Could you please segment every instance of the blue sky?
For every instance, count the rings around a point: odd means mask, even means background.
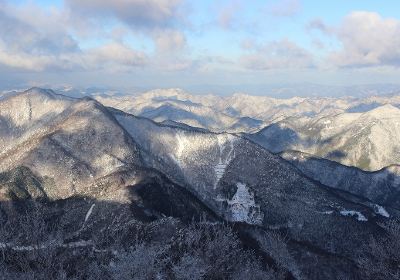
[[[362,0],[344,1],[280,0],[225,0],[221,1],[149,0],[55,0],[19,1],[0,0],[0,84],[4,87],[47,84],[52,85],[132,87],[143,88],[173,87],[192,88],[208,90],[210,85],[229,87],[235,92],[235,85],[243,89],[261,85],[307,83],[342,85],[377,83],[400,83],[400,2],[392,0],[382,1]]]

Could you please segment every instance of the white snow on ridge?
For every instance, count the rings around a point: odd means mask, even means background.
[[[356,217],[358,221],[365,222],[369,220],[361,213],[357,211],[351,210],[344,210],[340,211],[340,213],[342,216],[352,216]]]

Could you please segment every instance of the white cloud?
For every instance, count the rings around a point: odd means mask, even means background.
[[[391,66],[400,67],[400,21],[392,18],[382,18],[379,14],[372,12],[351,12],[342,22],[339,27],[328,29],[333,31],[329,32],[338,39],[342,46],[340,50],[334,51],[329,54],[329,62],[340,67],[358,67],[381,66]]]
[[[260,46],[256,48],[249,54],[242,56],[240,60],[242,65],[246,68],[254,70],[284,69],[310,68],[314,66],[313,56],[306,50],[298,46],[294,43],[286,39],[279,41],[271,42],[263,46]]]

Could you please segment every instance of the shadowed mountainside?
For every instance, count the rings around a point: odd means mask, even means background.
[[[378,171],[370,172],[364,171],[354,167],[345,166],[335,162],[316,157],[312,155],[295,151],[289,151],[279,154],[285,159],[293,164],[303,173],[309,177],[314,179],[325,185],[342,190],[367,198],[376,203],[383,205],[400,209],[400,179],[399,166],[394,165]]]

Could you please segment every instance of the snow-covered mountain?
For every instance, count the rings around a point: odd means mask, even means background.
[[[281,99],[264,96],[254,96],[238,93],[229,96],[207,95],[192,95],[180,89],[160,89],[139,94],[111,95],[97,94],[92,95],[103,104],[137,115],[143,115],[157,121],[171,120],[215,131],[244,132],[253,132],[258,128],[291,117],[323,117],[348,112],[364,112],[385,104],[391,104],[397,107],[400,103],[400,96],[395,94],[382,96],[329,98],[330,97],[296,97]]]
[[[97,100],[104,104],[139,116],[143,116],[154,120],[158,122],[169,121],[173,121],[185,124],[191,126],[205,129],[217,132],[228,131],[234,132],[235,131],[253,131],[261,128],[267,124],[260,120],[248,117],[243,119],[236,115],[233,115],[215,106],[219,101],[217,96],[195,96],[178,89],[172,89],[170,90],[156,90],[137,96],[124,96],[120,97],[98,96],[94,96]]]
[[[216,133],[182,126],[157,123],[149,119],[132,115],[120,110],[105,107],[91,98],[76,99],[58,95],[48,90],[32,89],[0,101],[0,173],[5,174],[18,174],[18,178],[27,174],[25,182],[38,181],[39,185],[31,183],[2,186],[2,200],[10,199],[22,189],[29,194],[34,193],[27,185],[37,186],[44,196],[54,200],[83,196],[91,199],[130,204],[133,217],[145,216],[180,215],[184,213],[211,213],[221,219],[267,230],[276,229],[283,231],[294,242],[292,249],[300,261],[303,274],[319,272],[329,276],[331,270],[350,270],[357,256],[353,250],[363,244],[379,226],[376,222],[387,218],[369,205],[357,203],[339,193],[304,176],[299,170],[279,156],[242,137],[227,133]],[[323,258],[325,273],[314,260]],[[386,208],[390,215],[396,214],[395,209]],[[306,253],[308,260],[301,259]]]
[[[224,97],[213,95],[191,95],[179,89],[170,89],[168,90],[155,90],[139,95],[128,95],[120,97],[97,96],[95,98],[105,105],[119,109],[137,115],[148,117],[156,121],[170,120],[180,122],[189,125],[199,127],[218,132],[226,131],[233,132],[246,132],[255,131],[272,122],[294,114],[306,115],[319,113],[321,109],[316,107],[326,106],[330,103],[329,99],[316,101],[303,98],[280,99],[257,96],[252,96],[241,94],[236,94],[232,96]],[[329,108],[329,112],[333,111]]]
[[[390,165],[399,163],[397,122],[398,110],[400,103],[400,95],[396,94],[358,97],[340,97],[336,98],[320,97],[296,97],[285,99],[281,99],[264,96],[252,96],[244,94],[235,94],[231,96],[203,95],[192,95],[180,89],[160,89],[138,94],[124,94],[120,93],[92,91],[91,95],[105,105],[139,116],[149,118],[157,122],[183,127],[187,126],[217,132],[246,133],[250,134],[249,138],[273,152],[281,152],[287,150],[297,150],[309,153],[345,164],[355,166],[367,170],[378,170]],[[370,91],[371,95],[378,91]]]
[[[57,190],[49,189],[48,195],[55,198],[68,197],[77,193],[83,194],[88,190],[88,186],[105,177],[141,163],[139,152],[134,143],[107,110],[96,101],[89,99],[75,99],[55,94],[51,91],[34,88],[1,101],[0,106],[0,171],[6,171],[21,166],[25,166],[41,176],[48,178],[57,186]]]
[[[266,148],[274,152],[281,152],[287,150],[297,150],[339,162],[346,165],[355,166],[365,170],[375,171],[400,162],[400,109],[389,104],[387,104],[363,113],[345,113],[319,118],[288,118],[280,122],[275,123],[263,129],[257,133],[249,136],[249,138]]]

